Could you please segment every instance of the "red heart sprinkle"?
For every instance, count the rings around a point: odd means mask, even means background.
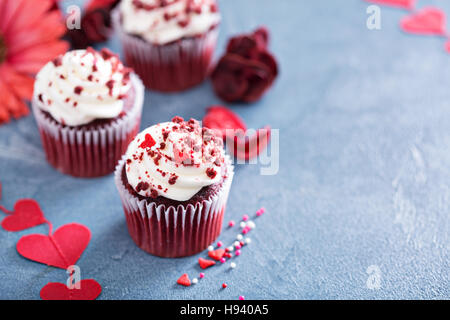
[[[46,222],[44,215],[41,210],[38,203],[32,199],[23,199],[16,202],[14,206],[14,211],[8,216],[3,220],[1,224],[4,229],[8,231],[19,231],[33,227],[41,224]]]
[[[215,105],[208,108],[206,114],[203,119],[203,123],[205,127],[215,130],[219,131],[223,138],[225,138],[227,129],[241,130],[245,132],[247,129],[245,124],[243,120],[236,114],[225,106]]]
[[[382,5],[386,5],[399,8],[408,9],[412,9],[414,8],[415,0],[367,0],[365,1],[369,2]]]
[[[445,13],[441,10],[437,8],[431,7],[427,7],[411,15],[406,17],[401,20],[400,25],[403,31],[410,33],[422,35],[445,35],[446,20]]]
[[[146,134],[145,136],[145,140],[143,141],[139,147],[144,149],[146,148],[150,148],[156,144],[155,140],[154,140],[150,134]]]
[[[225,252],[225,250],[223,249],[216,249],[216,250],[208,252],[208,256],[217,261],[221,261],[220,260],[223,256]]]
[[[186,273],[182,275],[177,281],[178,284],[185,286],[190,286],[191,284],[191,282],[187,274]]]
[[[86,279],[74,284],[74,288],[70,289],[64,284],[61,283],[51,282],[46,285],[41,289],[40,294],[41,299],[46,300],[95,300],[101,293],[102,289],[99,283],[92,279]],[[79,289],[75,288],[79,285]]]
[[[198,259],[199,264],[202,269],[205,269],[213,265],[215,265],[215,261],[207,259],[201,258]]]
[[[91,235],[90,230],[86,227],[80,224],[73,223],[64,225],[57,229],[52,235],[34,234],[23,236],[18,242],[16,246],[18,253],[26,258],[34,261],[63,269],[67,269],[70,265],[74,265],[78,260],[90,241]]]

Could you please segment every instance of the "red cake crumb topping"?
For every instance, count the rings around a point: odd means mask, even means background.
[[[109,95],[112,96],[114,85],[115,81],[111,79],[112,80],[107,81],[106,83],[106,87],[107,87],[109,91]]]
[[[74,89],[74,93],[80,95],[84,88],[81,86],[76,86]]]
[[[101,55],[104,60],[108,60],[114,57],[118,59],[116,60],[119,60],[118,56],[110,50],[107,48],[102,48],[100,52]]]
[[[138,192],[148,190],[150,186],[149,183],[145,182],[140,182],[136,187],[136,191]]]
[[[217,173],[218,172],[211,168],[208,168],[206,171],[207,176],[212,179],[214,179],[216,177]]]
[[[183,118],[179,116],[175,116],[172,120],[172,122],[177,123],[181,123],[185,120]]]
[[[188,19],[184,20],[182,20],[178,21],[178,25],[183,28],[184,28],[189,24],[190,20]]]
[[[178,178],[178,176],[176,175],[172,175],[169,180],[169,182],[168,180],[169,184],[174,185],[176,182]]]
[[[150,193],[150,197],[153,198],[157,198],[158,196],[159,195],[157,190],[153,189],[152,189]]]
[[[63,59],[62,55],[60,55],[57,57],[52,61],[55,67],[58,67],[62,65],[62,57]]]

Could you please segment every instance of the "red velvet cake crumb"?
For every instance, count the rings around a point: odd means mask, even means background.
[[[81,86],[76,86],[74,89],[74,93],[80,95],[84,88]]]

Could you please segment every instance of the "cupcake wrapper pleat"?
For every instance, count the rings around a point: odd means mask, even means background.
[[[32,104],[33,112],[40,132],[44,150],[49,163],[58,170],[63,173],[78,177],[93,177],[102,176],[113,172],[118,161],[125,152],[129,144],[139,131],[141,117],[143,104],[144,90],[144,86],[140,80],[136,75],[132,75],[132,81],[135,91],[135,98],[134,105],[126,115],[107,125],[101,128],[87,128],[79,129],[75,127],[66,127],[45,115],[39,107],[39,102],[33,99]]]
[[[208,74],[216,45],[218,36],[218,25],[204,34],[195,37],[185,38],[170,44],[164,45],[155,45],[133,35],[127,34],[123,29],[121,23],[120,12],[116,9],[112,14],[113,24],[114,28],[122,43],[126,62],[128,66],[133,68],[141,77],[146,87],[163,92],[174,92],[184,90],[199,84],[204,81]]]
[[[193,255],[207,248],[219,235],[221,231],[224,213],[234,173],[230,160],[227,156],[228,168],[227,176],[220,191],[209,198],[194,205],[190,204],[186,206],[179,205],[178,207],[173,206],[167,207],[163,205],[158,206],[154,203],[148,203],[146,199],[140,200],[129,192],[122,179],[122,172],[125,162],[125,157],[120,161],[115,172],[115,182],[121,198],[130,235],[138,247],[151,254],[162,257],[181,257]]]

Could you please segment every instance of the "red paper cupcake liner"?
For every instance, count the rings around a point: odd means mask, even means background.
[[[155,45],[133,35],[127,34],[123,29],[121,23],[121,16],[119,11],[115,10],[112,14],[114,28],[122,42],[126,64],[134,69],[141,78],[147,88],[165,92],[175,92],[184,90],[199,84],[204,81],[208,74],[217,41],[218,33],[218,25],[204,34],[198,36],[187,38],[165,45]]]
[[[234,173],[231,160],[227,157],[228,167],[227,176],[220,191],[208,199],[199,202],[194,205],[190,204],[186,206],[179,205],[178,207],[173,206],[167,207],[150,203],[146,200],[140,200],[129,192],[122,179],[122,173],[126,158],[122,158],[115,171],[115,182],[122,201],[129,233],[138,247],[151,254],[162,257],[183,257],[193,255],[205,249],[216,240],[221,231],[224,213]]]
[[[121,157],[126,151],[128,145],[139,131],[143,103],[144,91],[144,86],[140,80],[136,75],[132,75],[132,82],[135,92],[135,98],[134,105],[126,115],[108,124],[102,126],[91,128],[80,128],[64,126],[46,115],[39,107],[39,102],[34,99],[32,102],[32,108],[40,132],[44,150],[48,161],[53,167],[63,173],[78,177],[96,177],[106,175],[112,173]]]

